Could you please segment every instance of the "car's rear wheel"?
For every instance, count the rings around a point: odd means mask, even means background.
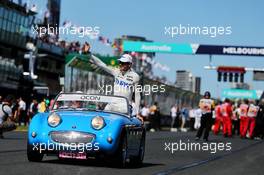
[[[126,150],[128,150],[127,139],[126,134],[122,134],[121,138],[120,139],[119,146],[117,152],[117,161],[119,166],[124,168],[125,167],[127,166],[128,151]]]
[[[40,150],[36,148],[38,147],[34,147],[33,145],[28,144],[27,147],[27,157],[29,161],[34,162],[38,162],[42,161],[43,158],[43,154],[38,151]]]
[[[142,166],[143,161],[145,152],[145,135],[143,135],[140,142],[139,152],[137,156],[136,156],[131,159],[131,163],[133,166],[137,166],[138,167]]]

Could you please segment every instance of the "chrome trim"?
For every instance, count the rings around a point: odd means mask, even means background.
[[[73,143],[78,144],[85,144],[93,142],[94,138],[95,140],[95,135],[90,133],[75,131],[52,131],[49,133],[51,140],[58,143],[69,144]]]

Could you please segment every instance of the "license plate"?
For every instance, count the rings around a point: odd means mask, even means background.
[[[86,159],[87,158],[86,153],[82,153],[70,152],[60,152],[59,155],[60,158],[64,158],[75,159]]]

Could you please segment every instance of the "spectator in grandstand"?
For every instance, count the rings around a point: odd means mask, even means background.
[[[90,46],[88,42],[85,42],[84,45],[83,45],[81,50],[82,54],[88,54],[90,51]]]

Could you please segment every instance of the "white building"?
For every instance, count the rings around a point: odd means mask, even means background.
[[[184,70],[179,70],[177,71],[176,72],[176,86],[182,89],[189,91],[200,93],[201,79],[200,77],[194,77],[191,72]]]

